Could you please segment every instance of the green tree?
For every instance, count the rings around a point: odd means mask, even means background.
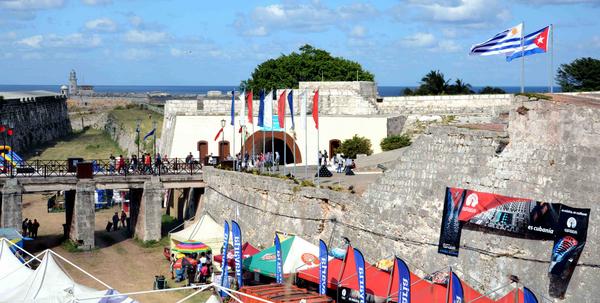
[[[563,92],[584,91],[596,91],[600,90],[600,60],[589,57],[584,58],[579,58],[568,64],[561,64],[558,70],[557,80]]]
[[[467,83],[464,83],[461,79],[457,79],[454,84],[449,86],[447,90],[448,95],[449,94],[463,94],[461,95],[469,94],[473,94],[474,92],[471,85]]]
[[[460,79],[455,80],[454,84],[450,84],[450,79],[446,80],[444,74],[438,70],[436,71],[432,70],[424,76],[421,80],[420,86],[414,90],[408,88],[404,89],[403,94],[407,96],[416,95],[440,95],[463,94],[470,94],[474,93],[470,84],[466,83]]]
[[[351,139],[344,140],[340,146],[339,151],[349,158],[355,159],[357,154],[364,154],[371,155],[373,152],[371,148],[371,141],[367,138],[359,136],[355,134]]]
[[[334,57],[327,51],[313,47],[309,45],[305,45],[299,48],[299,53],[293,52],[288,55],[281,54],[277,59],[270,59],[258,65],[252,73],[250,78],[242,82],[240,86],[243,89],[258,91],[260,89],[285,88],[297,88],[300,81],[353,81],[357,80],[366,81],[374,81],[373,74],[363,69],[359,63],[339,57]]]
[[[478,93],[481,94],[504,94],[506,93],[503,89],[496,87],[486,86]]]
[[[396,149],[408,146],[411,144],[411,140],[409,136],[407,135],[393,135],[385,138],[381,140],[380,146],[383,151],[387,151]]]

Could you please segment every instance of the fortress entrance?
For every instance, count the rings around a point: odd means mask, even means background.
[[[253,150],[253,142],[254,144],[254,151],[257,155],[262,152],[271,152],[273,145],[275,150],[280,154],[280,164],[284,164],[284,152],[287,164],[296,163],[302,163],[302,155],[293,137],[286,133],[279,131],[273,133],[273,138],[270,131],[258,131],[248,137],[244,144],[244,151],[251,155]],[[264,151],[263,148],[263,138],[265,142]],[[294,151],[295,149],[296,156],[294,160]]]

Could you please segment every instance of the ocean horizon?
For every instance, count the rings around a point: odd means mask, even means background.
[[[209,91],[218,91],[225,92],[239,89],[238,85],[190,86],[158,85],[96,85],[93,90],[97,93],[134,93],[138,94],[153,93],[167,93],[173,95],[200,95],[205,94]],[[56,92],[60,91],[60,85],[6,85],[0,84],[0,91],[21,91],[44,90]],[[406,88],[415,89],[417,86],[378,86],[379,95],[383,97],[396,96],[402,96],[403,92]],[[525,86],[525,92],[532,93],[545,93],[549,92],[549,86]],[[520,86],[496,86],[509,93],[520,93]],[[483,86],[473,86],[472,89],[477,92],[484,88]],[[561,92],[560,87],[554,87],[554,92]]]

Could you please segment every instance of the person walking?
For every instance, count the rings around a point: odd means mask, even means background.
[[[152,161],[151,157],[149,153],[147,153],[146,152],[144,161],[145,171],[146,173],[150,174],[152,171],[151,163]]]
[[[117,170],[119,174],[124,174],[126,168],[125,165],[125,157],[124,159],[123,155],[119,155],[118,162],[118,166]]]
[[[37,219],[34,219],[34,220],[31,227],[31,237],[35,239],[36,239],[38,234],[38,230],[40,226],[39,221],[38,223]]]
[[[116,231],[118,228],[119,217],[118,212],[115,212],[112,218],[113,227],[113,231]]]
[[[327,166],[328,162],[328,154],[326,150],[325,151],[324,149],[323,154],[324,165]]]
[[[127,215],[125,211],[123,210],[121,211],[121,215],[120,219],[122,228],[126,229],[126,223]]]
[[[33,236],[32,235],[33,224],[30,218],[27,223],[27,235],[25,236],[29,237]]]
[[[22,222],[22,234],[23,236],[27,236],[28,230],[28,226],[27,221],[28,223],[28,218],[24,218],[26,219]]]
[[[279,171],[280,159],[280,155],[278,151],[275,151],[275,163],[277,171]]]
[[[319,150],[318,153],[318,164],[319,168],[320,168],[322,164],[322,160],[323,156],[321,152]]]
[[[109,170],[110,174],[113,174],[115,171],[116,164],[116,160],[114,156],[114,155],[111,154],[109,158]]]

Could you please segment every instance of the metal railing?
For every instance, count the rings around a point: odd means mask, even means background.
[[[41,160],[21,161],[13,165],[9,162],[0,160],[0,178],[21,177],[39,177],[43,178],[56,177],[99,176],[133,176],[156,175],[196,175],[202,173],[202,165],[197,158],[186,161],[186,159],[178,158],[168,158],[157,161],[153,161],[149,164],[145,164],[140,161],[136,163],[132,162],[131,159],[126,159],[123,164],[118,161],[109,159],[98,159],[81,161],[59,160]]]

